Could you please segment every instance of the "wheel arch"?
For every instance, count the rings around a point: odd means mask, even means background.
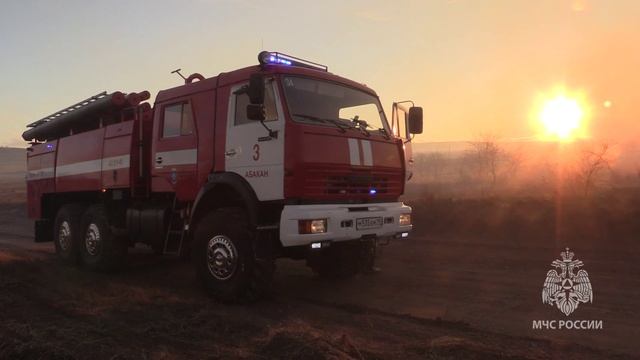
[[[87,192],[78,192],[56,193],[44,194],[40,200],[42,209],[41,219],[55,219],[57,213],[64,205],[75,204],[82,205],[87,207],[91,204],[101,202],[101,193],[97,192],[85,191]]]
[[[208,181],[200,190],[194,202],[189,221],[190,226],[197,223],[200,218],[209,211],[217,208],[229,206],[241,206],[246,212],[250,226],[256,226],[258,222],[258,200],[256,194],[246,180],[237,174],[229,172],[210,174]]]

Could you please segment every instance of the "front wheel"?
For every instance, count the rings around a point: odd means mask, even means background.
[[[198,276],[208,291],[219,300],[226,302],[251,302],[269,293],[275,267],[272,259],[260,259],[256,258],[253,245],[254,235],[250,230],[244,211],[239,208],[222,208],[205,215],[198,223],[195,230],[192,257]]]

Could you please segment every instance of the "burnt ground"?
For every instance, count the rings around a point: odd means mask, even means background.
[[[382,272],[336,283],[319,279],[300,262],[279,260],[274,298],[251,305],[222,305],[207,297],[196,282],[191,266],[176,259],[155,256],[144,249],[137,249],[130,254],[128,267],[115,274],[92,273],[59,264],[54,257],[52,244],[34,244],[19,190],[14,200],[0,191],[0,198],[8,199],[0,208],[0,358],[82,358],[105,359],[238,358],[473,359],[591,359],[640,357],[640,345],[637,341],[640,298],[640,278],[639,245],[583,246],[571,242],[577,258],[583,260],[594,288],[594,303],[582,305],[568,317],[541,302],[540,293],[547,270],[566,244],[555,240],[438,234],[420,231],[410,239],[396,242],[382,249],[379,262]],[[603,330],[532,330],[532,320],[603,320]]]

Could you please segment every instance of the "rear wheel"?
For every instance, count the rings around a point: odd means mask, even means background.
[[[127,251],[127,240],[114,235],[111,230],[107,213],[103,206],[99,205],[89,207],[83,216],[83,234],[80,246],[80,251],[82,263],[89,268],[93,270],[107,271],[116,269],[124,263]]]
[[[211,294],[218,299],[225,302],[251,302],[269,293],[272,279],[275,268],[273,259],[256,259],[253,243],[254,235],[250,230],[244,211],[239,208],[222,208],[205,215],[198,223],[195,230],[192,257],[198,276]]]
[[[56,252],[58,256],[63,262],[76,265],[79,261],[79,246],[83,236],[81,228],[81,218],[83,207],[78,204],[68,204],[61,207],[57,213],[54,224],[54,243]]]

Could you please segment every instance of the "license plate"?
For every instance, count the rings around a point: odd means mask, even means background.
[[[370,217],[368,218],[360,218],[356,219],[356,228],[357,230],[368,229],[373,229],[382,227],[383,223],[383,221],[382,217]]]

